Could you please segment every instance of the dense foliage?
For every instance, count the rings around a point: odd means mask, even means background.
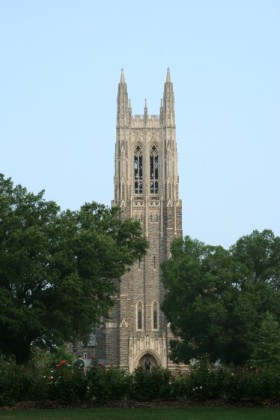
[[[173,332],[179,339],[171,342],[172,356],[175,360],[187,362],[192,358],[199,359],[206,356],[213,362],[218,360],[225,364],[244,365],[248,363],[257,367],[269,365],[280,366],[279,356],[280,352],[279,327],[280,315],[280,239],[267,229],[262,232],[255,231],[250,235],[241,238],[228,251],[219,246],[209,246],[188,237],[174,241],[172,248],[172,257],[163,264],[163,280],[166,292],[162,308],[171,324]]]
[[[96,203],[85,204],[78,212],[68,211],[61,212],[56,203],[44,200],[44,191],[37,194],[30,193],[20,185],[14,186],[11,180],[0,174],[0,352],[14,355],[18,364],[26,363],[29,359],[32,344],[50,347],[66,341],[85,340],[100,317],[105,315],[112,304],[112,297],[118,285],[118,281],[131,264],[143,256],[147,247],[147,240],[143,237],[140,224],[136,221],[122,220],[120,210],[116,208],[111,209]]]
[[[147,372],[141,367],[132,373],[114,368],[106,369],[94,361],[87,370],[75,367],[68,359],[60,359],[53,363],[31,368],[24,366],[19,366],[0,359],[0,406],[17,403],[21,401],[31,401],[42,402],[42,406],[50,401],[54,401],[65,404],[92,402],[97,404],[110,403],[117,401],[191,401],[195,402],[208,401],[218,401],[219,405],[225,402],[235,403],[280,404],[280,372],[274,369],[253,370],[249,369],[238,369],[223,367],[213,367],[203,360],[190,368],[188,372],[172,372],[168,370],[156,367]]]

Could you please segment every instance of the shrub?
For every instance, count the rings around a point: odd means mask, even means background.
[[[147,372],[142,367],[131,373],[115,368],[106,369],[94,362],[86,372],[83,368],[78,368],[64,359],[51,367],[40,364],[33,366],[18,366],[12,361],[0,357],[0,405],[10,405],[22,400],[37,401],[44,401],[51,400],[65,403],[90,400],[102,403],[115,400],[128,400],[149,401],[157,399],[162,400],[187,400],[202,401],[210,399],[219,399],[230,402],[244,401],[261,404],[269,400],[280,401],[280,371],[274,368],[257,370],[248,368],[236,369],[225,367],[214,368],[204,360],[192,367],[189,372],[175,374],[166,369],[156,367]]]
[[[5,358],[0,358],[0,405],[7,405],[12,404],[16,401],[16,397],[17,397],[19,393],[17,389],[19,385],[17,380],[17,376],[14,363],[4,359]]]
[[[131,387],[132,378],[130,374],[123,370],[118,369],[114,368],[110,368],[106,371],[105,380],[107,385],[109,400],[125,400],[129,399],[129,395]]]
[[[279,399],[280,395],[280,374],[279,369],[274,370],[270,368],[258,370],[251,370],[243,371],[240,379],[243,384],[243,398],[250,401],[254,403],[261,403],[269,399]]]
[[[170,388],[170,398],[181,401],[179,400],[189,400],[191,397],[192,391],[190,378],[189,374],[185,373],[177,375],[176,376],[171,383]]]
[[[200,400],[215,399],[219,397],[223,386],[224,376],[223,370],[220,368],[216,368],[209,364],[207,360],[202,360],[191,368],[189,376],[190,388],[190,399]]]
[[[38,401],[48,399],[48,388],[44,379],[42,370],[41,369],[24,366],[18,366],[12,361],[6,360],[2,358],[0,361],[0,405],[11,405],[18,401],[29,400]]]
[[[87,395],[87,379],[85,374],[84,369],[76,368],[69,364],[60,362],[60,363],[56,365],[55,369],[49,371],[49,374],[46,378],[48,385],[48,395],[51,400],[59,401],[64,403],[85,400]]]
[[[132,386],[130,395],[131,399],[134,399],[140,401],[149,401],[155,399],[170,399],[171,394],[170,394],[172,377],[171,372],[166,369],[163,369],[159,367],[153,367],[150,371],[146,371],[143,367],[139,367],[132,375]]]
[[[103,403],[112,400],[123,400],[128,398],[129,391],[130,387],[130,375],[123,370],[112,368],[106,369],[95,361],[91,366],[87,372],[87,399]]]

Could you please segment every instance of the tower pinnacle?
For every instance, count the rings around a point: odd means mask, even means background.
[[[125,83],[124,70],[122,67],[121,72],[120,83]]]
[[[175,126],[175,119],[174,104],[174,100],[173,85],[171,81],[170,73],[170,69],[168,67],[167,72],[167,74],[166,81],[164,85],[163,104],[162,112],[163,122],[165,126]]]
[[[171,82],[170,71],[169,66],[167,69],[167,73],[166,82]]]
[[[127,124],[129,120],[131,112],[131,108],[128,97],[127,86],[125,80],[124,74],[124,70],[122,68],[121,70],[121,74],[120,81],[118,87],[117,108],[117,122],[119,126],[123,126]]]

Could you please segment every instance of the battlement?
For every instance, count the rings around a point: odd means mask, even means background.
[[[140,115],[133,115],[131,119],[131,127],[134,128],[142,128],[146,127],[151,128],[156,128],[160,127],[160,120],[158,115],[146,115],[148,116]]]
[[[155,114],[150,114],[152,115],[147,115],[147,117],[145,118],[150,119],[159,119],[159,116]],[[133,115],[132,118],[135,119],[144,119],[145,117],[144,115],[138,114],[137,115]]]

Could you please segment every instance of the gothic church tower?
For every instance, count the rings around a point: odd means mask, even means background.
[[[170,244],[174,237],[182,235],[182,204],[179,198],[179,187],[174,100],[173,86],[168,68],[159,115],[149,115],[146,100],[143,115],[133,115],[123,70],[118,87],[115,157],[114,198],[112,205],[121,206],[124,217],[138,219],[149,242],[149,248],[145,257],[131,268],[122,278],[119,293],[109,319],[105,324],[101,340],[97,338],[97,356],[105,358],[106,363],[133,371],[148,358],[152,365],[159,365],[163,367],[170,367],[168,356],[168,343],[169,329],[160,308],[164,292],[161,282],[160,264],[169,257]]]

